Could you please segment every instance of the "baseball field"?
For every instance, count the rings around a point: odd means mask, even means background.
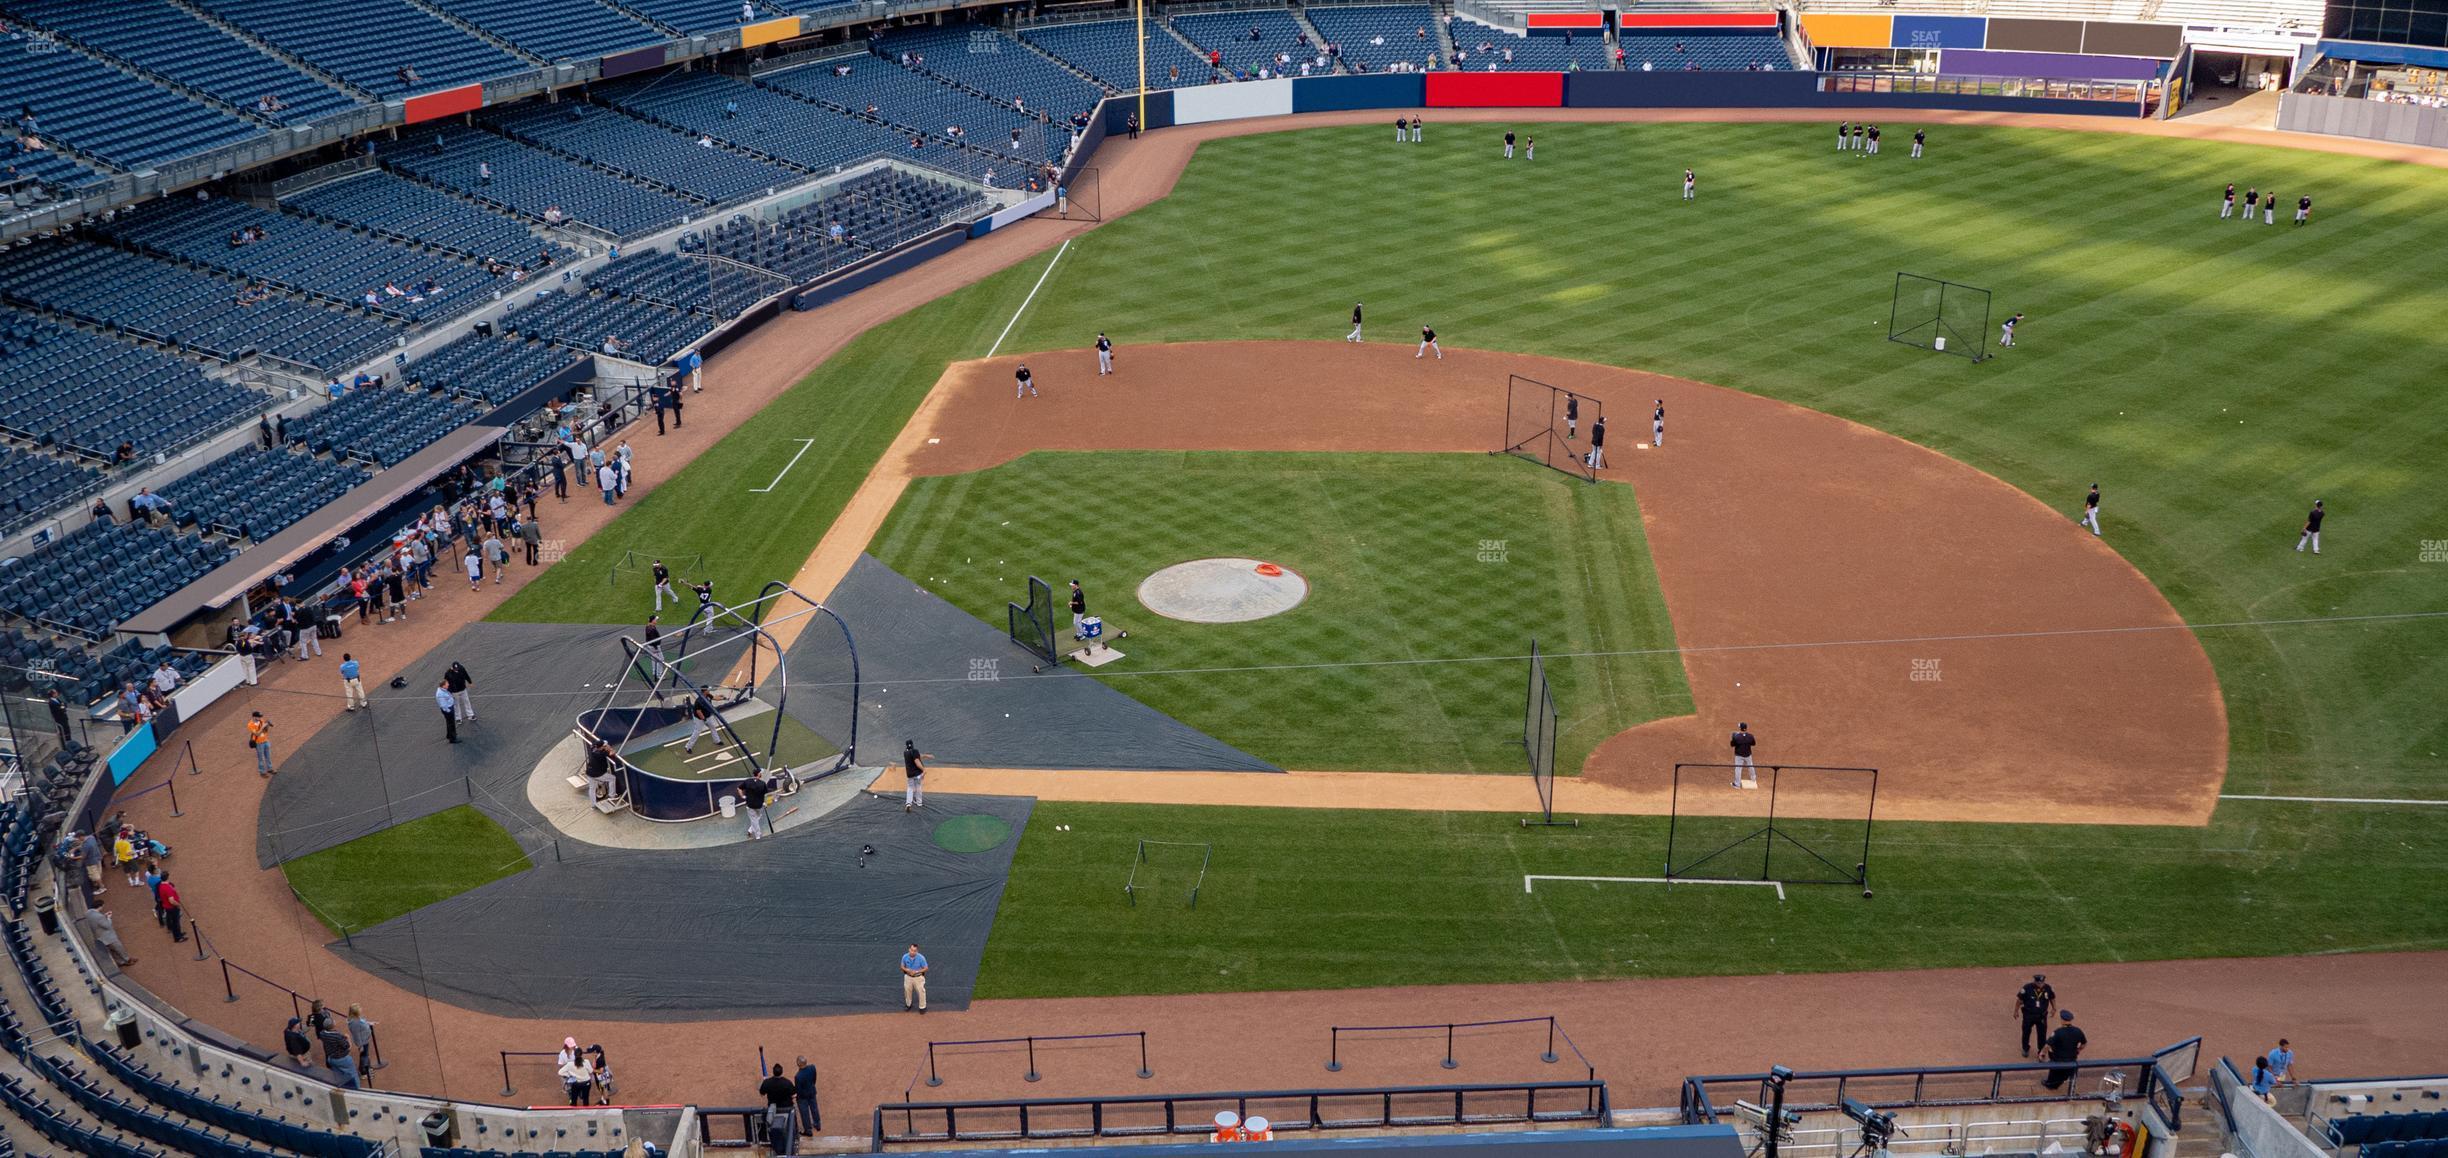
[[[1781,758],[1846,765],[1886,743],[1924,756],[1902,782],[1905,821],[1879,824],[1873,902],[1850,890],[1525,884],[1525,875],[1654,875],[1665,827],[1659,817],[1593,814],[1578,830],[1522,829],[1510,812],[1445,809],[1394,786],[1362,808],[1266,807],[1265,787],[1206,805],[1047,799],[1026,829],[978,984],[981,996],[1122,994],[2414,949],[2448,946],[2448,844],[2438,807],[2448,734],[2448,534],[2432,466],[2448,426],[2434,254],[2448,251],[2448,172],[2376,160],[2225,143],[2003,127],[1937,126],[1926,159],[1837,153],[1819,124],[1433,124],[1416,147],[1356,125],[1208,140],[1168,197],[870,330],[507,602],[495,620],[637,623],[650,596],[603,578],[623,551],[695,555],[726,592],[797,573],[879,467],[906,483],[867,551],[996,626],[1022,575],[1081,579],[1132,638],[1106,684],[1280,767],[1325,773],[1518,774],[1522,655],[1533,635],[1554,653],[1565,775],[1653,788],[1661,756],[1717,760],[1737,695],[1717,678],[1732,649],[1796,655],[1767,701],[1843,717],[1852,698],[1884,704],[1864,722],[1787,730]],[[1608,485],[1477,452],[1497,444],[1507,359],[1552,375],[1621,376]],[[1251,625],[1158,622],[1128,594],[1156,566],[1211,554],[1282,559],[1317,588],[1300,610]],[[1998,315],[2026,313],[2017,347],[1979,364],[1884,340],[1899,270],[1990,288]],[[1115,905],[1138,838],[1212,844],[1198,904]],[[2308,227],[2219,221],[2217,193],[2229,181],[2316,200]],[[1674,397],[1669,446],[1638,455],[1652,387]],[[1099,331],[1115,338],[1122,374],[1099,383],[1084,352]],[[2313,499],[2330,511],[2321,555],[2293,550]],[[2074,526],[2089,483],[2103,487],[2104,540]],[[1911,730],[1920,696],[1950,695],[1941,734]],[[1506,127],[1540,137],[1536,163],[1498,159]],[[1009,364],[1035,365],[1046,399],[1011,401]],[[1366,301],[1373,347],[1340,344],[1353,302]],[[1419,325],[1438,329],[1448,360],[1411,359]],[[1438,442],[1479,414],[1485,445]],[[919,422],[947,449],[896,447]],[[1826,686],[1795,688],[1824,659]]]

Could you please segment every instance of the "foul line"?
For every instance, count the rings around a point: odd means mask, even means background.
[[[1013,315],[985,356],[990,359],[997,354],[1002,344],[1052,272],[1067,249],[1070,241],[1067,237],[1061,245],[1047,267]]]
[[[800,449],[765,488],[754,488],[748,493],[769,493],[774,490],[782,479],[796,464],[812,445],[814,439],[799,439]]]
[[[2222,794],[2217,799],[2228,800],[2335,804],[2435,806],[2448,806],[2448,799],[2374,798],[2343,798],[2273,795]]]
[[[1525,874],[1524,879],[1525,894],[1534,893],[1534,881],[1549,881],[1603,883],[1655,883],[1671,885],[1707,885],[1772,887],[1781,903],[1787,899],[1781,881],[1724,880],[1654,877],[1545,875],[1541,874]]]

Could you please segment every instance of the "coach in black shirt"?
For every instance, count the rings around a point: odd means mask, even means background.
[[[2047,1019],[2057,1000],[2053,990],[2042,974],[2035,974],[2030,982],[2023,985],[2015,995],[2015,1009],[2021,1023],[2019,1038],[2022,1056],[2031,1057],[2034,1046],[2046,1046],[2048,1036]]]

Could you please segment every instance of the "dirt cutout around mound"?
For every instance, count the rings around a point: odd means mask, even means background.
[[[1896,819],[2204,825],[2226,769],[2227,723],[2211,663],[2178,615],[2143,575],[2063,512],[1956,460],[1829,414],[1700,383],[1578,362],[1458,349],[1424,362],[1409,347],[1331,341],[1158,345],[1121,350],[1116,377],[1098,378],[1089,349],[1025,354],[1043,396],[1015,400],[1010,385],[1020,355],[953,365],[878,474],[907,477],[974,472],[1037,450],[1487,451],[1502,446],[1507,374],[1523,374],[1602,401],[1610,422],[1606,481],[1634,485],[1696,707],[1695,715],[1651,722],[1608,739],[1558,795],[1559,812],[1663,812],[1675,762],[1726,762],[1731,730],[1749,722],[1762,763],[1879,767],[1879,815]],[[936,789],[1162,803],[1353,806],[1521,810],[1528,791],[1518,776],[1333,773],[1285,779],[1153,777],[941,768]],[[1684,810],[1750,812],[1759,802],[1705,778],[1686,781]],[[1858,798],[1818,800],[1790,780],[1778,807],[1800,814],[1859,815]],[[1669,419],[1664,447],[1649,449],[1651,409],[1662,399]]]

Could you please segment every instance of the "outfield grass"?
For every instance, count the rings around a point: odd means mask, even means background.
[[[2442,539],[2435,445],[2448,426],[2436,253],[2448,252],[2448,172],[2372,160],[2242,145],[2022,129],[1937,127],[1928,159],[1835,153],[1819,125],[1537,124],[1542,160],[1503,165],[1490,145],[1508,125],[1432,126],[1427,144],[1395,148],[1371,128],[1329,128],[1207,143],[1168,200],[1105,225],[1074,243],[1003,348],[1081,347],[1103,329],[1122,345],[1179,339],[1339,338],[1351,301],[1365,299],[1380,338],[1428,321],[1455,345],[1535,351],[1687,376],[1825,409],[1947,452],[2069,510],[2088,481],[2104,483],[2109,538],[2196,624],[2448,610],[2448,565],[2419,563],[2424,539]],[[1048,262],[1040,257],[871,332],[504,607],[500,618],[627,622],[645,614],[645,594],[605,588],[607,558],[624,546],[703,553],[726,591],[792,573],[946,361],[983,355]],[[2438,794],[2448,742],[2448,620],[2203,630],[2231,715],[2230,792],[2348,795]],[[1891,283],[1901,268],[1993,288],[1998,312],[2028,311],[2020,350],[1980,366],[1883,341]],[[2215,195],[2227,180],[2316,197],[2319,223],[2304,229],[2218,222]],[[2314,496],[2330,502],[2325,556],[2287,550]],[[819,442],[781,492],[749,497],[810,436]],[[1700,171],[1701,201],[1676,200],[1685,164]]]
[[[524,852],[508,832],[473,806],[462,805],[413,820],[283,864],[290,886],[333,934],[352,933],[528,869]]]
[[[963,609],[1000,625],[1024,570],[1038,573],[1058,588],[1076,576],[1111,628],[1129,628],[1128,663],[1095,673],[1122,691],[1244,750],[1288,768],[1521,772],[1526,662],[1411,663],[1522,654],[1533,637],[1549,652],[1643,652],[1553,661],[1548,668],[1561,708],[1557,767],[1575,771],[1595,745],[1632,725],[1692,711],[1673,637],[1630,486],[1594,487],[1513,457],[1248,453],[1038,453],[985,472],[914,480],[872,548],[878,557]],[[1161,619],[1136,604],[1138,581],[1173,562],[1234,554],[1279,562],[1310,580],[1311,596],[1290,613],[1247,624],[1197,624]]]
[[[1075,996],[1832,971],[2442,948],[2448,945],[2448,835],[2435,811],[2228,802],[2205,829],[1881,823],[1870,870],[1876,899],[1844,886],[1789,886],[1786,902],[1757,887],[1542,882],[1525,895],[1524,874],[1657,876],[1663,858],[1663,818],[1589,817],[1579,829],[1521,829],[1511,815],[1150,807],[1040,802],[1023,838],[981,971],[979,997]],[[1181,896],[1195,869],[1170,849],[1134,907],[1121,892],[1139,838],[1214,843],[1214,854],[1195,910]]]

